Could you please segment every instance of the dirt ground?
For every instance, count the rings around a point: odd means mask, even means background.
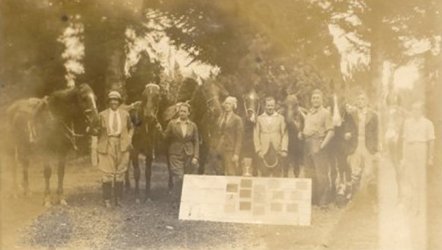
[[[87,158],[70,161],[67,167],[65,189],[69,206],[55,206],[48,208],[43,207],[43,175],[41,167],[34,166],[30,174],[32,195],[28,197],[11,195],[9,168],[2,163],[1,174],[1,249],[301,249],[334,249],[338,250],[353,249],[400,249],[403,235],[394,233],[400,219],[393,216],[396,212],[395,205],[394,174],[389,166],[380,174],[381,194],[378,213],[364,199],[356,200],[344,208],[332,208],[328,211],[314,209],[312,215],[312,225],[308,227],[255,225],[243,224],[185,221],[178,220],[178,206],[167,193],[167,177],[164,165],[156,164],[153,168],[153,201],[136,205],[131,190],[126,193],[123,207],[107,210],[102,206],[100,179],[99,171],[90,165]],[[388,237],[379,237],[379,233],[389,233]]]

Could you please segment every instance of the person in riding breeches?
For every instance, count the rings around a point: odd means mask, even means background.
[[[112,187],[113,182],[115,205],[119,207],[123,192],[123,183],[126,170],[127,171],[129,163],[129,151],[131,144],[133,132],[133,126],[128,112],[120,108],[121,102],[121,95],[116,91],[111,91],[108,96],[109,102],[109,108],[103,111],[99,114],[100,120],[100,127],[98,137],[97,152],[98,150],[98,167],[102,173],[102,178],[103,196],[106,207],[111,207]]]
[[[199,139],[198,130],[196,124],[189,119],[190,111],[190,105],[184,103],[179,106],[179,117],[169,122],[164,132],[159,123],[157,124],[157,128],[169,145],[168,150],[169,162],[174,181],[176,183],[174,193],[179,199],[183,183],[184,174],[197,174],[197,167],[199,156]]]

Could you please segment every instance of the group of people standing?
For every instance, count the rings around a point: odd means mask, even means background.
[[[346,104],[344,108],[324,106],[324,93],[317,88],[311,94],[309,110],[299,107],[296,97],[289,96],[285,106],[279,104],[274,97],[265,97],[264,102],[264,113],[257,115],[253,109],[247,109],[245,117],[240,117],[236,112],[238,102],[236,97],[229,96],[222,101],[223,111],[216,121],[210,153],[210,160],[205,168],[205,174],[233,176],[237,175],[271,177],[287,177],[290,167],[294,169],[294,177],[312,178],[312,203],[326,209],[340,195],[346,201],[350,200],[356,190],[369,190],[373,196],[376,192],[376,169],[379,147],[379,121],[377,113],[369,106],[367,94],[360,91],[354,98],[354,105]],[[110,107],[100,114],[101,124],[98,140],[99,167],[103,173],[103,193],[106,206],[110,206],[112,182],[117,203],[121,199],[123,178],[129,164],[129,150],[133,129],[128,112],[120,108],[121,97],[118,92],[113,91],[108,95]],[[168,142],[168,157],[171,171],[179,187],[185,174],[198,174],[200,138],[196,124],[190,120],[191,108],[189,104],[183,103],[178,106],[178,117],[170,121],[165,130],[158,124],[157,129]],[[404,137],[418,137],[410,131],[409,126],[422,126],[409,121],[405,123]],[[434,138],[429,131],[425,135],[428,141]],[[337,110],[340,115],[338,120],[333,117]]]

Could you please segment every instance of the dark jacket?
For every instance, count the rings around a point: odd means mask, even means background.
[[[241,150],[244,130],[243,123],[240,117],[236,114],[232,113],[225,123],[221,124],[222,123],[221,119],[217,124],[216,137],[216,145],[217,145],[216,149],[220,152],[232,152],[237,155],[239,155]]]
[[[165,138],[169,143],[169,148],[168,152],[172,155],[180,155],[184,153],[188,156],[193,156],[191,157],[199,158],[199,139],[197,125],[196,127],[195,123],[189,120],[187,122],[187,128],[186,135],[183,135],[180,122],[181,122],[178,118],[170,121],[164,133]]]
[[[378,138],[378,117],[376,113],[371,110],[367,110],[365,121],[365,145],[369,153],[374,154],[378,152],[379,139]],[[345,133],[350,133],[351,137],[349,141],[349,152],[354,153],[357,148],[358,144],[358,127],[359,121],[358,112],[354,111],[348,117],[348,122],[345,123]]]

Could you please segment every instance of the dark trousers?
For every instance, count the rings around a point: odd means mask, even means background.
[[[239,175],[239,170],[237,166],[232,160],[234,153],[233,151],[217,151],[212,154],[212,169],[213,167],[212,172],[216,175],[235,176]]]
[[[307,141],[310,145],[310,150],[308,150],[305,159],[305,171],[307,178],[312,178],[312,200],[313,204],[321,206],[326,205],[330,202],[330,180],[329,176],[330,168],[329,159],[327,151],[323,149],[319,151],[319,147],[322,140],[320,139],[311,139]]]

